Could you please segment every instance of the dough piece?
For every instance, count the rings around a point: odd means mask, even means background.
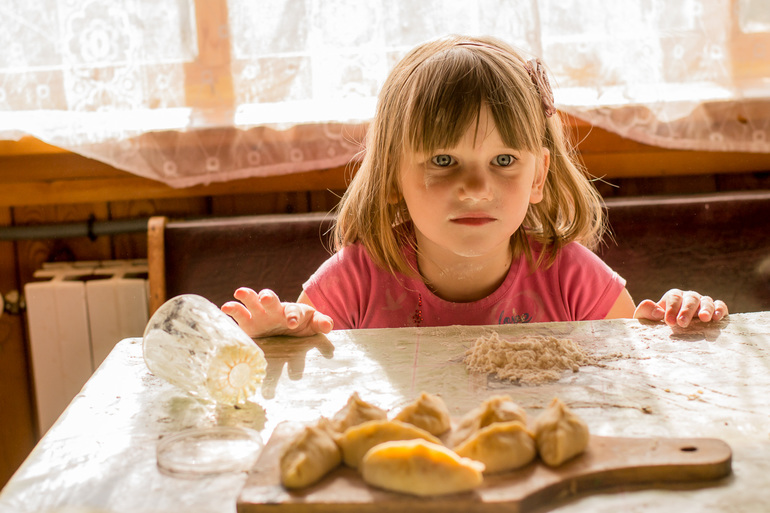
[[[342,457],[345,464],[353,468],[358,468],[366,452],[374,446],[384,442],[401,440],[422,439],[441,445],[440,440],[426,431],[412,425],[398,421],[380,420],[366,422],[350,428],[342,435],[335,439],[342,452]]]
[[[422,392],[417,400],[403,408],[393,419],[414,425],[436,436],[443,434],[450,429],[451,425],[450,415],[447,407],[443,400],[438,396]]]
[[[332,426],[335,431],[339,433],[343,433],[349,428],[367,421],[374,420],[383,420],[387,419],[387,412],[380,408],[360,399],[358,392],[353,392],[345,406],[332,417]]]
[[[304,488],[316,482],[341,463],[341,453],[339,448],[330,433],[327,419],[322,418],[318,425],[305,427],[290,443],[283,452],[280,461],[280,475],[282,484],[288,488]]]
[[[587,425],[577,416],[558,398],[554,398],[547,409],[537,417],[534,428],[535,440],[540,457],[549,466],[556,467],[573,457],[581,453],[586,449],[589,439],[589,431]]]
[[[455,447],[467,439],[478,430],[496,422],[501,422],[518,421],[525,425],[527,422],[526,411],[515,403],[509,395],[493,396],[484,401],[480,406],[470,411],[463,416],[458,423],[457,427],[450,438],[450,446]]]
[[[362,462],[361,471],[363,479],[366,483],[388,490],[421,496],[430,496],[469,491],[482,483],[484,467],[482,463],[466,458],[461,457],[452,451],[440,445],[422,440],[384,442],[367,452]]]
[[[535,440],[524,424],[518,421],[511,421],[507,422],[498,422],[482,428],[454,449],[459,456],[472,459],[484,463],[486,473],[502,472],[519,468],[531,462],[537,454]]]

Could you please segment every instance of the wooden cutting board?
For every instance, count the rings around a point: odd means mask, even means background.
[[[369,512],[486,512],[526,512],[554,507],[571,498],[617,487],[668,487],[683,483],[706,485],[731,474],[731,448],[722,440],[705,438],[625,438],[592,436],[585,453],[557,468],[547,467],[538,460],[519,470],[485,477],[482,485],[474,491],[438,497],[422,498],[377,489],[364,483],[357,471],[341,465],[315,485],[299,491],[288,491],[280,485],[279,461],[283,448],[299,429],[298,425],[280,424],[276,429],[247,480],[237,503],[237,512],[277,511],[282,513]]]

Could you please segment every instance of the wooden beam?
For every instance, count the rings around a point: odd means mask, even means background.
[[[235,100],[233,81],[231,70],[231,55],[228,12],[226,0],[195,0],[196,29],[198,46],[198,54],[195,61],[185,64],[185,81],[186,105],[193,108],[193,114],[203,126],[232,126]]]
[[[157,181],[115,170],[115,176],[104,178],[98,177],[69,180],[64,173],[61,178],[47,180],[0,183],[0,206],[44,205],[149,199],[175,198],[297,191],[345,190],[350,171],[344,167],[278,176],[243,179],[184,188],[174,188]]]
[[[620,153],[595,153],[581,154],[586,168],[591,175],[599,177],[616,178],[670,177],[717,174],[757,172],[770,171],[770,154],[663,150],[653,151]]]
[[[356,169],[355,165],[277,176],[250,178],[184,188],[176,188],[120,170],[101,162],[55,148],[30,138],[15,142],[4,141],[0,148],[0,207],[28,205],[63,204],[148,199],[157,199],[306,191],[344,190]],[[632,141],[569,116],[567,121],[587,170],[591,175],[608,179],[616,178],[668,177],[733,173],[770,172],[770,153],[751,153],[669,150]],[[205,144],[220,143],[223,136],[237,137],[237,129],[213,129],[202,133],[199,141]],[[177,142],[169,133],[169,144]]]
[[[166,300],[166,293],[165,236],[165,228],[167,221],[166,216],[152,216],[148,222],[148,276],[150,297],[149,300],[149,315],[152,316],[155,312]]]

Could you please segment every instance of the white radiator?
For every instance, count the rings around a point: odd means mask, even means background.
[[[145,260],[83,262],[46,264],[34,274],[36,281],[24,285],[39,431],[41,435],[49,429],[118,341],[124,338],[141,336],[148,321],[148,302],[147,265]]]

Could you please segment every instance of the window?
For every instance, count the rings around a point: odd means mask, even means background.
[[[495,35],[543,59],[555,82],[557,107],[596,125],[643,142],[672,148],[770,152],[770,2],[766,0],[627,0],[427,1],[287,0],[132,0],[117,3],[109,0],[28,0],[0,6],[0,138],[14,138],[29,134],[49,143],[98,159],[131,172],[178,186],[344,165],[359,152],[367,120],[373,115],[377,91],[392,65],[417,42],[451,33]]]

